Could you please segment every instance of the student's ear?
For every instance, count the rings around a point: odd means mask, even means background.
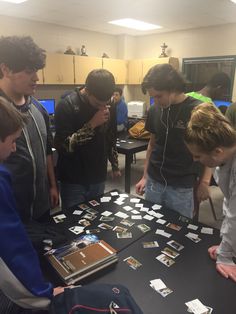
[[[4,77],[8,77],[11,72],[12,72],[9,68],[5,63],[1,63],[0,65],[0,69],[3,76]]]
[[[214,149],[214,153],[217,155],[219,155],[223,153],[224,152],[223,148],[219,147],[217,147]]]

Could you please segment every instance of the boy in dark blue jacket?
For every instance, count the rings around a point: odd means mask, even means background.
[[[31,309],[43,309],[47,308],[54,293],[62,292],[64,288],[57,288],[53,290],[52,285],[44,281],[41,271],[38,258],[28,237],[16,209],[16,204],[12,189],[11,177],[9,172],[2,162],[12,153],[16,151],[16,141],[21,134],[21,130],[26,120],[26,116],[21,113],[7,102],[4,98],[0,97],[0,201],[0,240],[0,289],[2,293],[15,303],[21,307]],[[0,302],[0,309],[0,313],[6,313],[1,306],[6,303],[4,299],[4,302]]]

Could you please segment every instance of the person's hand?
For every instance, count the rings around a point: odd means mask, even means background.
[[[59,201],[59,195],[57,187],[51,187],[50,190],[50,199],[52,208],[54,208],[58,205]]]
[[[109,117],[110,117],[110,113],[108,108],[104,106],[105,107],[103,107],[97,111],[89,122],[89,123],[93,129],[103,124],[108,121]]]
[[[136,185],[136,193],[140,195],[143,195],[144,193],[144,191],[146,183],[146,179],[143,177]]]
[[[57,286],[59,287],[54,288],[53,291],[53,295],[55,296],[64,292],[65,287]]]
[[[217,250],[219,246],[220,245],[216,245],[211,247],[208,249],[209,256],[210,254],[211,259],[216,260],[217,258]]]
[[[121,177],[121,171],[119,170],[115,170],[117,171],[112,171],[112,179],[116,178]]]
[[[199,203],[203,201],[208,199],[210,196],[209,185],[205,182],[200,182],[197,189],[197,199]]]
[[[217,263],[216,266],[217,271],[224,277],[228,279],[228,278],[234,280],[232,281],[236,282],[236,265],[230,265],[219,263]]]

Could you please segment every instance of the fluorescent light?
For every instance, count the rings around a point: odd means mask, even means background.
[[[236,0],[232,0],[230,1],[236,4]]]
[[[18,4],[28,1],[26,0],[0,0],[2,2],[7,2],[17,4]]]
[[[161,26],[147,23],[142,21],[137,20],[129,18],[125,18],[125,19],[116,20],[108,22],[108,23],[118,25],[124,27],[135,29],[139,30],[144,31],[152,30],[162,28]]]

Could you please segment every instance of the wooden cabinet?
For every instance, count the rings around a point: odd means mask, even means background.
[[[46,60],[46,65],[43,71],[44,75],[44,84],[55,84],[59,85],[66,84],[74,84],[74,62],[73,55],[55,54],[49,54],[48,52]]]
[[[144,77],[147,73],[150,68],[157,64],[161,64],[168,63],[172,65],[175,69],[179,69],[179,62],[177,58],[172,57],[169,57],[165,58],[155,58],[139,59],[129,60],[128,67],[128,84],[141,84],[142,81]]]
[[[75,84],[84,84],[88,73],[95,69],[99,69],[102,68],[102,58],[91,57],[83,56],[74,56],[74,62],[75,80]]]
[[[127,62],[126,60],[118,59],[103,58],[103,69],[105,69],[111,72],[114,76],[116,84],[126,84],[127,82]]]
[[[141,84],[143,76],[142,67],[143,67],[141,59],[135,59],[133,60],[129,60],[128,63],[128,74],[127,83],[130,84]]]
[[[39,80],[38,80],[37,84],[43,84],[44,82],[43,70],[39,70],[37,73],[38,77]]]

